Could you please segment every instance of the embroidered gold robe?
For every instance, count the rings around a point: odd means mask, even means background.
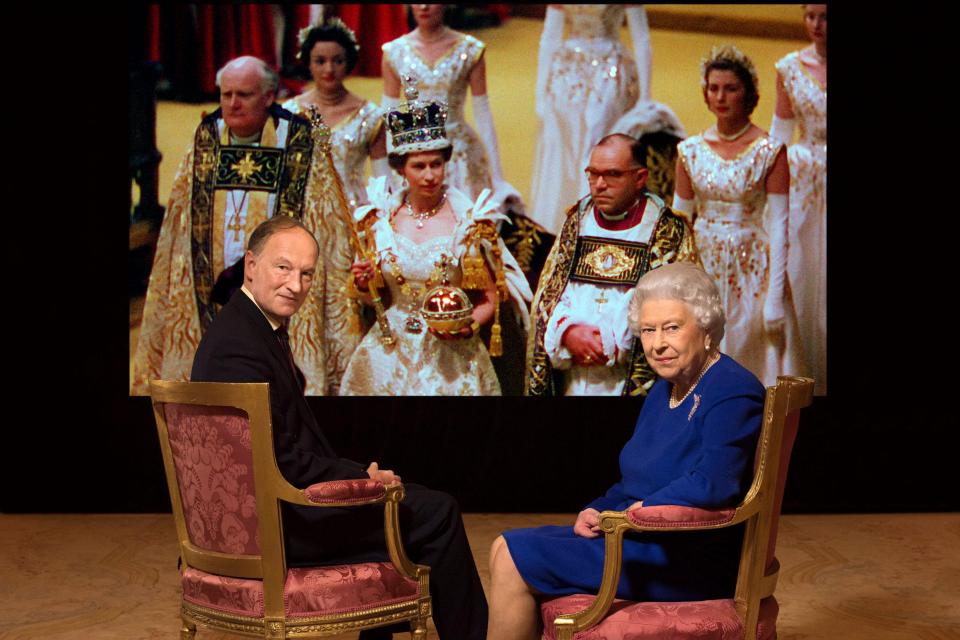
[[[259,223],[274,215],[288,215],[300,219],[320,243],[320,256],[311,292],[301,309],[291,318],[289,329],[294,356],[307,378],[307,395],[336,395],[349,357],[362,335],[354,306],[344,293],[352,259],[350,212],[330,154],[328,128],[321,125],[313,136],[310,122],[273,104],[258,146],[231,145],[228,131],[218,111],[204,118],[177,172],[159,238],[148,287],[138,344],[135,352],[131,394],[146,395],[150,379],[188,380],[196,348],[204,331],[221,305],[211,297],[216,279],[241,256],[248,236]]]
[[[567,211],[565,221],[546,261],[533,303],[525,373],[525,394],[537,396],[563,395],[571,381],[589,374],[586,369],[597,370],[595,374],[610,376],[609,371],[571,365],[568,356],[564,363],[552,361],[550,353],[558,349],[548,347],[547,342],[559,343],[563,328],[557,329],[557,320],[551,320],[569,283],[573,281],[596,290],[598,311],[586,310],[583,317],[600,317],[599,308],[608,300],[607,293],[614,292],[623,302],[638,279],[649,270],[676,261],[699,262],[692,232],[682,217],[676,215],[655,195],[647,193],[646,208],[641,222],[631,229],[633,240],[629,242],[610,237],[587,236],[583,230],[596,226],[588,216],[593,216],[592,198],[587,196]],[[606,327],[599,327],[611,365],[618,373],[615,386],[600,384],[586,387],[585,394],[619,393],[623,395],[645,395],[656,376],[645,360],[639,339],[628,337],[623,343],[623,349],[617,349],[617,336]],[[624,323],[626,318],[625,304],[621,304]]]

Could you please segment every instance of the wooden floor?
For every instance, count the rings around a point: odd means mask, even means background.
[[[782,519],[778,552],[782,567],[777,592],[780,607],[779,640],[823,638],[851,640],[960,640],[960,514],[894,514],[890,515],[788,515]],[[104,515],[7,515],[0,516],[0,640],[51,639],[155,640],[177,638],[178,624],[177,552],[173,522],[170,514]],[[504,529],[522,526],[571,523],[573,515],[497,514],[465,514],[467,530],[484,586],[488,588],[487,556],[490,543]],[[197,640],[228,640],[240,637],[200,630]],[[343,634],[335,640],[354,640],[356,634]]]

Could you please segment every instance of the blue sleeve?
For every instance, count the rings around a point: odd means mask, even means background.
[[[606,494],[596,499],[583,508],[593,508],[599,511],[610,510],[622,510],[626,508],[622,505],[626,502],[632,503],[637,501],[629,498],[626,494],[621,480],[610,487]]]
[[[691,454],[692,465],[684,474],[644,498],[644,506],[665,505],[676,505],[706,508],[730,507],[743,497],[745,473],[752,464],[763,415],[763,396],[740,395],[721,400],[704,415],[702,428],[701,448]]]

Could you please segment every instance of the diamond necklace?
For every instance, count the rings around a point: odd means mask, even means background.
[[[423,211],[416,211],[405,196],[404,203],[408,215],[417,220],[417,228],[421,230],[424,226],[424,221],[431,218],[437,214],[445,202],[446,200],[446,193],[444,192],[438,204],[431,209]]]

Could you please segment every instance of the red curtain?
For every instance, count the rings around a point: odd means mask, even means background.
[[[298,53],[297,32],[309,23],[310,4],[197,4],[161,3],[150,5],[147,13],[146,50],[151,59],[162,63],[165,77],[185,95],[216,96],[215,73],[228,60],[241,55],[255,55],[279,70],[294,64]],[[408,32],[407,7],[402,4],[342,4],[326,6],[329,15],[339,15],[356,34],[361,48],[358,63],[354,73],[361,76],[379,77],[383,44]],[[277,59],[277,46],[274,30],[274,7],[282,8],[286,23],[281,61]],[[503,18],[509,13],[509,5],[486,5]]]
[[[381,73],[382,45],[408,32],[407,13],[407,4],[343,4],[334,5],[333,13],[339,16],[349,28],[355,32],[360,46],[360,56],[353,74],[362,76],[379,77]]]

